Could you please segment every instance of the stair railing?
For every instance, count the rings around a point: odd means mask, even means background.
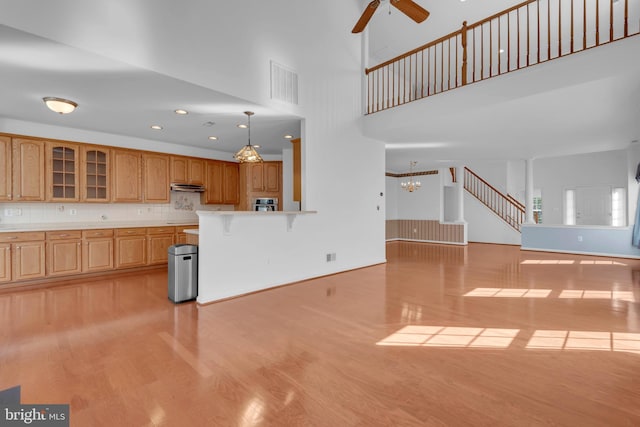
[[[528,0],[470,25],[465,21],[460,29],[401,55],[365,70],[367,77],[367,114],[390,108],[473,83],[635,35],[640,33],[640,0]]]
[[[471,170],[465,167],[464,170],[464,188],[503,220],[517,231],[521,231],[521,225],[525,220],[525,209],[523,205],[500,192]]]

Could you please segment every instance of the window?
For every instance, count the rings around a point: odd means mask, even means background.
[[[575,189],[566,189],[565,192],[565,206],[564,225],[575,225],[576,217],[575,194]]]
[[[612,193],[612,226],[626,226],[626,193],[625,188],[613,188]]]

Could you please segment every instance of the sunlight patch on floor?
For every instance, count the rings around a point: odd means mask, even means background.
[[[466,297],[491,297],[514,298],[547,298],[551,296],[551,289],[529,289],[507,288],[476,288],[462,295]],[[558,296],[561,299],[593,299],[618,300],[632,302],[636,301],[635,297],[632,291],[608,291],[572,289],[570,290],[562,290]]]
[[[410,325],[403,328],[375,344],[385,346],[414,346],[437,347],[453,347],[498,348],[503,349],[508,347],[518,333],[520,329],[476,328],[433,326]]]

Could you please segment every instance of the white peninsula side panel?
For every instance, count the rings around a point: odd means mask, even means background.
[[[201,304],[209,303],[314,277],[319,274],[317,260],[323,256],[323,249],[313,245],[315,211],[296,212],[198,211],[199,219],[199,248],[198,261],[199,277],[197,302]],[[301,252],[308,255],[301,257]]]

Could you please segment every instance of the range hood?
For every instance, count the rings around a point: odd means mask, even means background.
[[[196,192],[200,193],[205,191],[205,187],[201,185],[190,184],[176,183],[171,183],[170,185],[170,189],[171,191],[182,192]]]

